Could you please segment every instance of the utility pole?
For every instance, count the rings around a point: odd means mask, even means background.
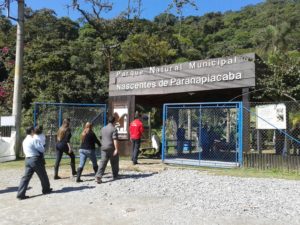
[[[128,12],[127,18],[129,21],[131,12],[130,0],[128,0],[127,14]]]
[[[14,84],[13,105],[12,114],[15,118],[15,128],[16,136],[15,147],[15,151],[16,157],[18,157],[20,152],[21,144],[21,137],[20,133],[21,127],[21,120],[22,98],[22,85],[23,67],[23,63],[24,41],[24,0],[18,0],[18,10],[17,29],[16,52],[15,72],[14,79]]]

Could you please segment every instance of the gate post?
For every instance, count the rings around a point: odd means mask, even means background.
[[[243,163],[243,159],[244,139],[244,131],[243,126],[244,128],[243,117],[245,112],[244,111],[246,110],[243,110],[243,103],[241,102],[237,105],[239,105],[239,109],[238,126],[238,139],[239,143],[238,144],[239,148],[238,157],[238,161],[240,164],[241,167]]]
[[[167,107],[164,103],[163,108],[163,119],[162,134],[162,146],[161,157],[163,162],[165,160],[165,156],[167,148],[166,143],[166,128],[165,130],[166,124],[167,111]]]
[[[242,117],[243,125],[243,153],[248,153],[250,150],[250,131],[249,133],[250,127],[250,112],[249,93],[249,88],[243,88],[242,91],[242,99],[243,107],[246,107],[244,108],[249,109],[249,113],[247,110],[243,110],[243,119]]]
[[[34,104],[34,124],[33,124],[35,128],[37,124],[37,118],[38,110],[38,106],[36,102]]]
[[[62,116],[62,107],[60,104],[59,109],[59,119],[58,123],[59,122],[58,126],[59,128],[62,124],[62,119],[63,121]]]

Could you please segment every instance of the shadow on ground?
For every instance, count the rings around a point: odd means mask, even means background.
[[[118,179],[137,179],[149,177],[155,174],[158,174],[153,172],[152,173],[136,174],[120,174],[118,177]]]
[[[6,189],[2,190],[0,190],[0,194],[3,194],[13,192],[17,192],[18,188],[19,187],[7,187]]]
[[[113,176],[111,175],[105,175],[103,176],[104,180],[103,179],[101,183],[107,183],[112,182],[123,179],[139,179],[149,177],[155,174],[158,174],[156,173],[149,173],[145,174],[119,174],[117,178],[113,178]],[[84,180],[87,181],[91,181],[95,179],[90,179],[88,180]]]
[[[81,186],[77,187],[65,187],[59,190],[55,190],[51,193],[65,193],[69,192],[80,191],[86,189],[92,189],[96,187],[94,186]]]

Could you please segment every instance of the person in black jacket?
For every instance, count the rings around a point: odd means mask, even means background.
[[[87,122],[81,135],[81,144],[79,152],[80,154],[80,163],[77,172],[77,177],[76,182],[83,182],[80,178],[86,161],[88,157],[89,157],[92,162],[94,171],[96,175],[98,169],[97,160],[95,152],[95,146],[96,142],[99,147],[101,146],[101,145],[95,134],[92,129],[92,124],[88,122]]]
[[[71,159],[71,164],[70,162],[73,177],[77,174],[75,167],[75,156],[70,144],[71,134],[70,124],[70,120],[68,119],[64,119],[62,125],[59,129],[57,133],[56,155],[56,160],[54,168],[54,179],[62,179],[58,175],[59,166],[63,153],[67,154]]]

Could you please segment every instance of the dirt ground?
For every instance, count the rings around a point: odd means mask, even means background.
[[[255,214],[255,207],[252,214],[242,214],[243,210],[238,212],[225,202],[225,213],[217,213],[219,195],[212,195],[212,201],[200,197],[190,204],[198,192],[206,185],[213,185],[220,186],[217,180],[212,176],[212,181],[206,181],[211,177],[203,172],[194,171],[191,178],[181,176],[180,181],[175,178],[177,173],[182,173],[179,168],[172,168],[173,177],[158,177],[170,169],[158,160],[140,160],[140,165],[132,166],[129,161],[120,161],[120,179],[113,181],[109,166],[103,179],[103,183],[99,185],[95,183],[91,165],[86,165],[82,178],[85,182],[77,183],[70,176],[69,166],[64,165],[59,174],[64,178],[60,180],[53,180],[53,168],[48,165],[47,170],[54,193],[42,196],[39,180],[35,174],[31,181],[27,193],[31,198],[21,201],[16,199],[16,192],[20,179],[23,174],[23,168],[10,168],[0,170],[0,225],[62,225],[85,224],[89,225],[104,224],[112,225],[151,224],[237,224],[276,224],[287,224],[290,215],[281,220],[274,219]],[[194,177],[204,178],[189,188],[188,183],[193,182]],[[213,210],[204,207],[215,204]],[[221,178],[230,185],[227,177]],[[164,187],[169,184],[173,184],[170,188]],[[290,211],[294,213],[299,215],[298,211]],[[160,184],[160,179],[165,180]],[[189,174],[187,170],[183,174]],[[220,190],[225,189],[221,185]],[[247,200],[239,204],[245,204]],[[291,224],[297,224],[294,220]],[[259,188],[254,191],[259,192]],[[186,191],[182,190],[182,186]],[[197,205],[198,200],[200,205]]]
[[[139,216],[135,209],[142,209],[147,210],[147,205],[156,203],[159,199],[142,199],[138,196],[134,199],[126,197],[126,190],[120,190],[119,194],[112,199],[108,188],[114,183],[122,182],[122,179],[113,182],[110,172],[112,171],[109,165],[106,170],[107,174],[103,178],[103,184],[99,185],[94,182],[94,174],[93,176],[91,165],[87,165],[82,175],[83,183],[76,183],[74,178],[70,176],[70,170],[65,164],[60,170],[60,176],[64,179],[58,180],[53,180],[53,169],[47,167],[47,170],[53,192],[48,195],[42,195],[39,181],[36,175],[34,175],[29,185],[28,191],[25,193],[31,198],[21,201],[16,199],[16,193],[20,179],[24,172],[23,168],[0,170],[0,224],[5,225],[34,224],[32,225],[45,224],[53,225],[64,224],[64,225],[73,224],[137,224],[134,217]],[[120,166],[120,175],[125,177],[126,171],[138,172],[140,174],[146,172],[150,174],[154,174],[164,170],[166,166],[158,160],[142,160],[140,165],[133,167],[129,161],[121,161]],[[143,175],[131,175],[135,179],[143,178]],[[129,173],[128,177],[132,177]],[[167,204],[171,203],[167,200]]]

